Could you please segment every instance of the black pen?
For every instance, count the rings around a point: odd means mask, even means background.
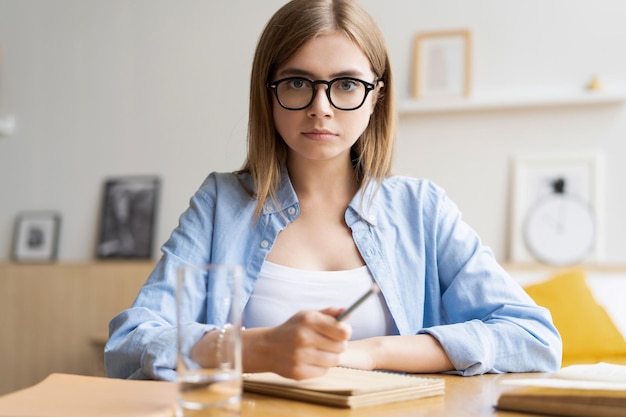
[[[370,296],[379,292],[380,290],[377,284],[373,283],[371,288],[362,296],[352,304],[352,305],[339,315],[336,318],[337,321],[341,321],[347,317],[351,313],[360,305]]]

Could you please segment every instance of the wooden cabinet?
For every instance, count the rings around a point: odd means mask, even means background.
[[[154,266],[154,261],[128,261],[124,262],[101,262],[74,264],[26,264],[6,263],[0,265],[0,395],[38,382],[52,372],[59,372],[92,375],[102,373],[102,355],[98,352],[108,331],[108,323],[115,314],[130,306],[141,286]]]

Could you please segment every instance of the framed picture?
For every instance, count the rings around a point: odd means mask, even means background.
[[[430,32],[418,34],[415,38],[414,44],[413,83],[413,97],[418,99],[436,97],[447,98],[469,96],[471,84],[470,78],[471,74],[471,34],[469,30],[456,30],[454,31]]]
[[[99,237],[96,253],[98,258],[104,259],[111,258],[124,258],[149,259],[152,255],[153,234],[160,181],[157,177],[150,176],[148,177],[129,177],[108,179],[105,183]]]
[[[24,212],[18,215],[15,224],[13,247],[12,257],[15,261],[22,262],[48,262],[56,260],[57,256],[61,217],[58,213],[54,212],[40,211],[42,212]]]
[[[543,261],[534,251],[532,242],[529,242],[530,219],[535,218],[542,205],[550,205],[549,199],[555,195],[566,196],[582,209],[569,208],[560,201],[555,205],[553,214],[541,213],[541,218],[534,223],[534,233],[539,233],[539,245],[546,245],[550,238],[549,233],[552,221],[561,229],[558,233],[570,233],[571,239],[562,243],[560,250],[566,250],[570,243],[579,244],[570,240],[590,239],[589,244],[585,247],[576,261],[585,262],[597,262],[603,259],[603,242],[602,211],[603,195],[601,187],[602,181],[602,156],[598,153],[563,155],[526,155],[518,156],[514,159],[512,183],[513,191],[510,238],[510,261],[524,263]],[[589,211],[592,230],[577,235],[575,231],[568,231],[564,220],[575,212]],[[544,247],[541,251],[556,252],[557,248]],[[577,227],[585,222],[580,217],[572,227]],[[548,259],[553,258],[550,253]]]

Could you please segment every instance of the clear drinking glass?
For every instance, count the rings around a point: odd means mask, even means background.
[[[242,327],[242,299],[241,295],[242,269],[241,265],[209,265],[182,265],[178,270],[176,299],[177,305],[178,349],[177,377],[178,389],[178,416],[239,416],[242,391],[241,339]],[[217,326],[212,344],[199,355],[194,348],[204,333],[206,317],[215,317],[211,322]]]

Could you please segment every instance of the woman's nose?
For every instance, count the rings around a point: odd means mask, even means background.
[[[328,86],[322,85],[315,86],[315,91],[314,98],[312,102],[307,111],[310,116],[325,117],[323,116],[331,115],[333,111],[333,107],[329,99],[328,94]]]

